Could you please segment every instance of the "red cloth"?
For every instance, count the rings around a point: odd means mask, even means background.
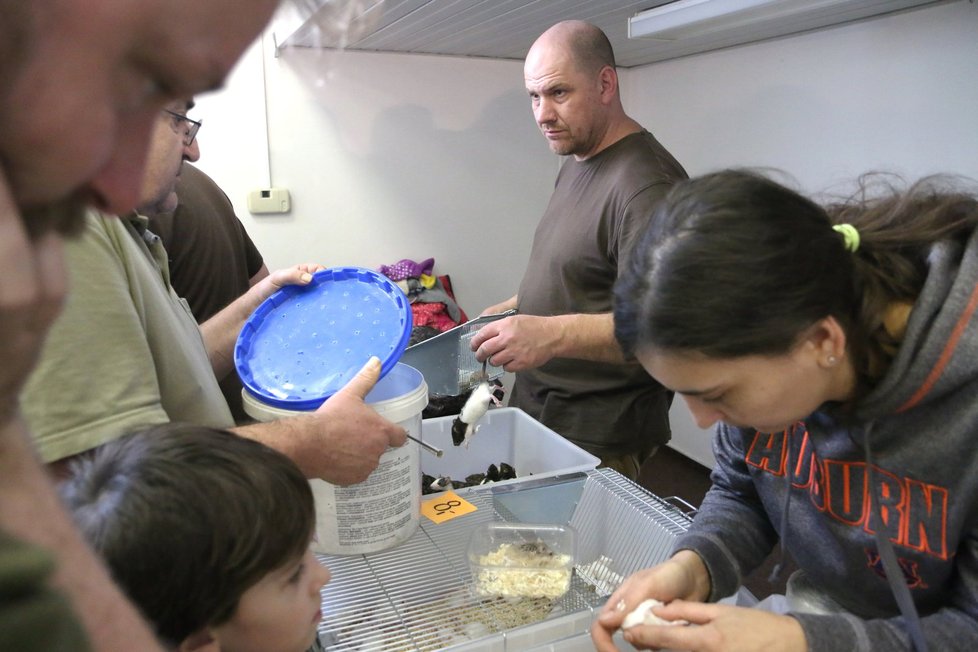
[[[432,303],[414,302],[411,306],[413,317],[415,327],[420,326],[429,326],[437,329],[441,331],[446,331],[458,325],[458,322],[454,321],[448,313],[444,303]]]
[[[440,302],[430,302],[416,301],[411,305],[414,326],[428,326],[443,332],[467,321],[467,316],[460,306],[458,306],[460,321],[453,320],[445,304]],[[442,275],[437,278],[446,294],[457,304],[449,275]]]

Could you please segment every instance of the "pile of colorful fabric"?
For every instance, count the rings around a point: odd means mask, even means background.
[[[380,265],[379,271],[397,284],[407,295],[411,304],[414,327],[430,327],[442,332],[454,327],[468,320],[464,312],[457,304],[448,275],[434,276],[434,258],[429,258],[420,262],[407,259],[403,259],[391,265]]]
[[[419,262],[403,259],[391,265],[380,265],[379,271],[398,285],[408,296],[412,310],[413,326],[409,345],[414,345],[468,321],[466,314],[457,304],[449,275],[434,275],[434,259],[430,258]],[[429,402],[422,414],[424,419],[458,414],[472,392],[469,390],[457,396],[429,395]],[[502,383],[493,380],[493,388],[502,395]]]

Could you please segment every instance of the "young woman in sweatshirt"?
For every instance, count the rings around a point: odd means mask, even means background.
[[[611,638],[626,614],[649,597],[668,603],[653,612],[663,619],[689,621],[690,627],[637,626],[624,633],[635,646],[689,650],[978,650],[978,317],[978,198],[957,179],[928,178],[905,190],[865,180],[857,197],[825,208],[774,182],[749,172],[725,171],[679,184],[659,206],[616,287],[615,326],[619,342],[654,378],[683,397],[701,428],[715,423],[713,484],[691,527],[667,562],[630,576],[610,598],[591,631],[598,651],[615,650]],[[707,603],[734,593],[744,576],[761,563],[779,541],[801,569],[788,580],[787,614]]]

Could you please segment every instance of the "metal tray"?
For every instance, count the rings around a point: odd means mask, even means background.
[[[428,339],[407,347],[399,361],[419,370],[424,376],[430,395],[457,396],[471,389],[484,379],[491,380],[501,377],[504,372],[502,368],[491,365],[487,365],[487,378],[482,374],[483,364],[477,361],[469,343],[475,333],[487,323],[515,314],[515,309],[503,313],[478,317]]]

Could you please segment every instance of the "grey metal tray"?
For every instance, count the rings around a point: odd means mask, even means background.
[[[515,309],[503,313],[478,317],[433,337],[408,347],[402,355],[399,361],[421,372],[428,386],[429,394],[449,396],[457,396],[472,388],[485,378],[482,373],[482,363],[478,362],[468,345],[476,332],[488,323],[516,313]],[[488,381],[503,376],[503,368],[490,365],[487,368]]]

